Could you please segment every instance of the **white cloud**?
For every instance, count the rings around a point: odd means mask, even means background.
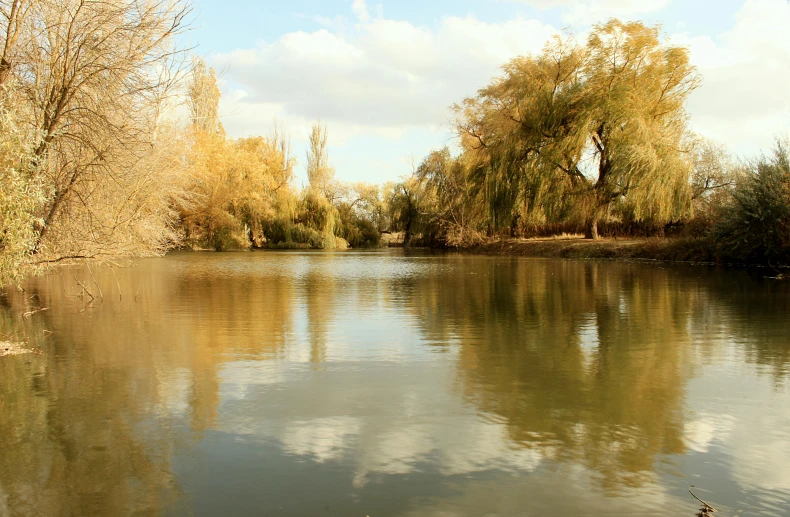
[[[459,425],[443,425],[411,424],[394,426],[372,441],[368,436],[364,442],[367,446],[362,452],[355,474],[353,484],[357,488],[367,485],[371,477],[386,475],[409,474],[418,468],[421,462],[433,461],[442,475],[449,476],[469,474],[491,470],[515,472],[534,471],[543,460],[544,451],[514,446],[507,436],[507,429],[501,424],[456,417]]]
[[[359,145],[360,138],[375,137],[391,146],[387,162],[402,162],[390,169],[408,173],[406,163],[413,154],[444,145],[450,137],[446,123],[450,116],[449,106],[476,92],[498,74],[500,66],[516,55],[539,51],[548,38],[559,30],[536,19],[517,18],[501,23],[488,23],[472,17],[446,17],[430,28],[382,17],[381,10],[374,18],[363,0],[355,0],[352,7],[357,23],[346,25],[342,18],[326,19],[324,28],[311,32],[291,32],[260,46],[212,55],[213,66],[226,70],[221,109],[225,126],[231,136],[265,133],[275,117],[286,122],[294,138],[298,157],[310,124],[319,118],[330,126],[331,146]],[[783,0],[747,0],[729,32],[718,37],[707,35],[673,34],[670,40],[691,47],[692,59],[705,79],[701,88],[693,94],[688,105],[693,129],[723,142],[740,155],[750,155],[770,146],[773,137],[786,130],[790,116],[786,86],[790,80],[790,39],[784,34],[790,23],[790,6]],[[627,17],[663,8],[668,0],[592,0],[580,3],[567,0],[522,0],[532,6],[565,8],[565,19],[596,21],[612,16]],[[417,133],[435,135],[419,149],[412,143]],[[374,181],[394,179],[393,173],[387,178],[368,178]],[[346,172],[337,166],[341,179]],[[371,163],[369,170],[380,170]]]
[[[230,100],[223,99],[223,111],[241,112],[241,116],[227,117],[226,125],[233,132],[245,119],[258,118],[252,114],[264,103],[282,108],[269,110],[285,115],[378,129],[439,125],[446,120],[448,105],[472,94],[487,82],[507,60],[519,54],[539,50],[554,30],[534,20],[515,20],[502,24],[488,24],[472,18],[446,18],[435,31],[394,20],[376,19],[362,25],[351,38],[323,29],[312,33],[300,32],[289,33],[274,42],[255,49],[242,49],[213,56],[215,66],[228,70],[227,79],[245,93]]]
[[[370,20],[370,14],[369,14],[365,0],[354,0],[352,6],[352,10],[357,17],[361,22],[366,22]]]
[[[359,433],[361,424],[358,419],[344,416],[318,418],[295,422],[289,425],[283,433],[282,440],[285,450],[291,454],[312,456],[317,462],[322,463],[340,458],[345,450],[349,448],[353,440]]]
[[[748,0],[737,14],[734,27],[719,38],[678,34],[671,37],[674,43],[686,45],[690,48],[692,61],[697,67],[703,78],[702,86],[690,96],[688,107],[692,126],[701,133],[724,142],[735,152],[742,155],[751,155],[770,146],[772,139],[787,130],[790,120],[790,97],[787,87],[790,82],[790,40],[785,33],[790,25],[790,5],[784,0]]]
[[[723,442],[727,441],[735,425],[736,419],[732,415],[715,414],[704,414],[693,420],[686,422],[684,426],[684,440],[688,448],[693,451],[707,453],[714,442]]]
[[[404,373],[386,369],[392,376],[361,391],[356,389],[368,375],[349,370],[343,375],[348,389],[339,389],[343,396],[327,397],[320,402],[321,417],[310,418],[303,411],[311,412],[310,408],[296,404],[284,404],[288,415],[263,419],[244,411],[226,410],[221,430],[251,440],[267,441],[273,439],[279,441],[287,454],[307,457],[318,463],[342,462],[353,467],[353,487],[360,488],[382,476],[411,474],[431,464],[444,476],[464,475],[488,471],[522,473],[536,470],[544,459],[554,454],[552,446],[526,447],[513,441],[506,422],[482,417],[477,411],[468,407],[452,391],[436,390],[434,386],[450,383],[454,373],[454,362],[448,360],[441,369],[410,369],[408,390],[396,380]],[[371,400],[388,400],[386,410],[366,417],[352,414],[355,409],[362,407]],[[227,369],[226,375],[238,375],[245,383],[254,369],[251,365],[248,371]],[[263,396],[263,391],[248,389],[249,396]],[[261,363],[264,372],[271,367]]]
[[[326,20],[326,28],[311,32],[293,32],[257,47],[216,54],[210,58],[214,67],[225,70],[221,108],[224,126],[231,136],[267,133],[275,118],[285,122],[294,139],[296,155],[300,157],[311,124],[318,118],[329,125],[331,147],[354,145],[355,139],[372,137],[391,142],[390,155],[377,155],[388,163],[383,167],[372,163],[362,171],[347,171],[341,163],[335,163],[340,178],[347,180],[386,181],[408,173],[410,158],[419,159],[431,149],[445,145],[450,137],[446,123],[450,115],[449,106],[474,93],[498,73],[500,66],[517,55],[540,50],[555,29],[536,20],[515,19],[501,24],[487,23],[471,17],[447,17],[432,29],[417,26],[410,23],[365,15],[368,7],[358,2],[354,8],[360,22],[349,29],[340,21]],[[419,138],[431,134],[430,142]]]

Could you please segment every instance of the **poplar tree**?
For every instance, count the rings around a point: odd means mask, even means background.
[[[309,145],[306,157],[307,165],[307,173],[311,188],[324,195],[330,202],[334,201],[334,190],[333,186],[334,170],[329,164],[327,147],[328,135],[326,126],[318,122],[312,126],[309,138]]]

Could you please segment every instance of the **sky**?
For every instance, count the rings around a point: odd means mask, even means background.
[[[500,73],[500,67],[515,56],[538,52],[550,36],[567,30],[582,37],[593,25],[614,17],[661,25],[666,41],[691,48],[691,59],[704,81],[687,102],[691,129],[728,147],[735,157],[747,158],[769,151],[776,137],[787,136],[790,121],[790,0],[292,0],[285,2],[242,0],[194,0],[194,22],[184,41],[220,73],[222,123],[230,137],[270,135],[276,122],[290,137],[297,164],[297,182],[306,182],[304,170],[307,137],[310,126],[319,119],[329,130],[329,159],[341,181],[380,183],[407,176],[429,151],[456,144],[450,124],[451,106],[476,93]]]

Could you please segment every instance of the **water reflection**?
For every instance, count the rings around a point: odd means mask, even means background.
[[[246,253],[242,254],[180,254],[127,269],[62,270],[0,297],[0,332],[26,336],[46,353],[0,359],[0,515],[310,515],[320,513],[344,515],[565,515],[583,508],[595,515],[627,511],[693,514],[694,504],[684,495],[687,484],[705,485],[722,506],[758,515],[779,515],[790,502],[790,394],[785,381],[790,361],[790,329],[784,321],[790,305],[789,286],[740,273],[710,271],[704,268],[459,256],[402,256],[390,253]],[[105,300],[78,298],[77,278]],[[25,320],[19,314],[36,307],[51,307]]]
[[[637,485],[653,477],[653,465],[658,455],[683,454],[683,401],[685,380],[694,372],[687,356],[689,340],[688,318],[699,298],[669,283],[665,272],[657,269],[612,268],[608,265],[561,262],[515,263],[511,268],[489,260],[460,270],[451,278],[429,278],[416,291],[414,307],[428,308],[424,324],[432,336],[455,337],[459,344],[459,391],[482,410],[500,415],[506,420],[510,438],[522,446],[548,451],[555,459],[579,462],[600,473],[605,484],[614,490],[622,484]],[[447,284],[454,284],[454,290],[442,289]]]

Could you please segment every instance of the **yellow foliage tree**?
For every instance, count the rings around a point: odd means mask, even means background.
[[[575,216],[585,220],[588,237],[597,237],[597,224],[610,209],[625,210],[632,219],[670,220],[688,213],[690,202],[689,180],[691,165],[687,116],[682,104],[699,82],[686,50],[660,41],[658,28],[613,20],[594,27],[584,47],[569,39],[555,38],[539,55],[516,58],[504,67],[504,75],[456,108],[458,132],[466,152],[475,156],[472,174],[488,212],[487,223],[493,230],[506,226],[517,214],[540,216],[545,223]]]

